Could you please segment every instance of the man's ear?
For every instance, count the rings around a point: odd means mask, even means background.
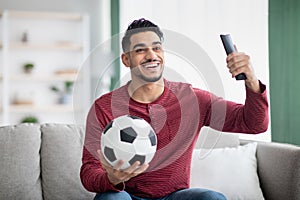
[[[122,53],[121,57],[122,61],[122,62],[126,67],[130,67],[130,63],[129,54],[127,53]]]

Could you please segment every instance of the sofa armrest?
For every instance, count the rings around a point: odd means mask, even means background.
[[[273,143],[258,142],[257,153],[258,173],[262,190],[266,199],[267,200],[283,200],[281,199],[300,200],[300,147],[292,145],[272,142]]]

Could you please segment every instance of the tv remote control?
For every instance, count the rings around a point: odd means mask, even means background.
[[[225,34],[227,35],[220,35],[221,39],[227,55],[229,55],[231,53],[236,51],[233,44],[230,34]],[[245,74],[244,73],[240,73],[242,74],[239,74],[235,76],[236,80],[245,80],[247,78]]]

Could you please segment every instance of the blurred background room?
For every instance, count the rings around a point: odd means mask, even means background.
[[[129,23],[135,19],[143,17],[152,21],[166,31],[166,44],[169,36],[183,36],[198,46],[204,51],[216,69],[218,74],[207,75],[202,73],[180,53],[167,48],[166,55],[166,67],[181,75],[179,81],[187,81],[198,87],[209,90],[229,100],[243,103],[245,98],[244,86],[243,82],[232,79],[226,67],[226,56],[219,34],[230,33],[234,42],[239,50],[248,53],[251,57],[253,67],[259,79],[266,84],[270,101],[270,115],[271,119],[269,128],[266,132],[259,135],[241,135],[243,139],[286,142],[300,145],[300,103],[299,99],[300,83],[298,76],[300,72],[300,41],[298,37],[300,30],[298,22],[300,15],[300,3],[296,0],[281,1],[277,0],[183,0],[62,0],[26,0],[22,1],[12,0],[0,0],[0,126],[29,122],[42,123],[59,123],[84,124],[86,116],[90,106],[96,98],[126,82],[129,78],[129,71],[120,63],[120,40]],[[218,92],[211,90],[215,87],[210,81],[214,76],[220,84]],[[184,41],[179,40],[177,45],[184,45]]]

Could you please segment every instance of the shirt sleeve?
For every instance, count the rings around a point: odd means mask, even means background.
[[[96,152],[100,149],[100,142],[101,134],[102,130],[101,125],[97,119],[95,108],[95,103],[91,108],[88,115],[86,125],[85,138],[82,157],[82,165],[80,171],[80,175],[81,181],[83,185],[88,191],[93,192],[100,193],[108,191],[120,191],[124,189],[124,183],[119,184],[115,186],[112,185],[109,180],[106,172],[102,166],[99,160]]]
[[[214,129],[226,132],[230,132],[249,133],[253,134],[265,132],[267,130],[269,122],[268,105],[266,86],[260,82],[261,93],[256,93],[252,91],[246,87],[246,99],[244,104],[239,104],[231,101],[227,101],[222,98],[216,96],[210,93],[210,101],[206,104],[206,108],[201,108],[206,110],[205,115],[206,113],[204,125],[209,126]]]

